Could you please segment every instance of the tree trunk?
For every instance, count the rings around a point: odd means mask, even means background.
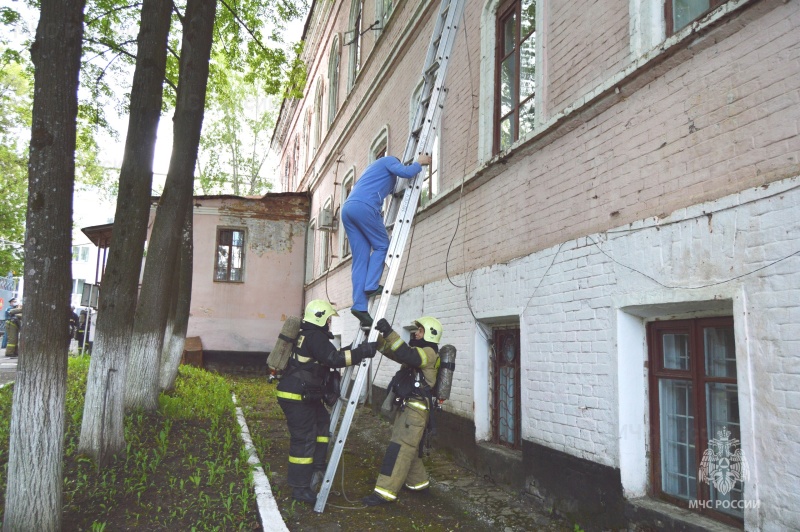
[[[180,251],[180,262],[178,270],[179,280],[176,284],[177,292],[171,311],[167,330],[169,334],[165,334],[165,346],[162,356],[163,357],[160,378],[160,390],[165,391],[171,390],[174,386],[184,347],[190,311],[193,267],[193,209],[190,204],[186,214]]]
[[[35,40],[31,52],[35,68],[25,247],[25,286],[19,364],[12,405],[9,448],[8,473],[3,529],[7,531],[25,530],[54,531],[61,529],[63,449],[71,282],[71,243],[72,199],[75,169],[76,128],[79,76],[83,30],[84,0],[43,0]]]
[[[189,0],[186,8],[180,63],[180,71],[174,125],[173,149],[164,190],[159,202],[149,244],[140,298],[135,317],[134,334],[130,351],[125,400],[126,409],[156,410],[158,403],[160,362],[169,301],[163,297],[172,278],[171,274],[177,261],[177,249],[186,210],[192,196],[194,172],[202,127],[206,91],[208,80],[210,53],[217,0]]]
[[[130,317],[135,313],[139,278],[149,217],[154,149],[161,110],[172,2],[168,0],[143,0],[138,44],[137,62],[132,85],[129,123],[120,177],[112,245],[103,279],[96,332],[89,372],[79,447],[79,451],[93,457],[101,467],[113,455],[124,449],[124,390],[127,351],[130,345],[133,323]]]

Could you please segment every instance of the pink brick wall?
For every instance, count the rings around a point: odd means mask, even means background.
[[[705,46],[687,48],[661,64],[635,73],[650,80],[634,90],[622,82],[622,93],[602,112],[589,108],[574,114],[565,134],[545,134],[484,170],[498,175],[452,203],[430,209],[418,218],[414,240],[425,243],[423,252],[415,250],[404,281],[407,288],[446,277],[445,261],[450,275],[522,256],[570,239],[768,183],[800,172],[798,127],[800,95],[800,16],[794,2],[768,10],[729,36],[709,45],[715,34],[705,37]],[[414,37],[403,42],[400,34],[413,6],[402,3],[371,57],[366,57],[361,79],[344,104],[316,159],[323,172],[313,199],[312,213],[333,192],[338,207],[340,191],[333,181],[340,182],[346,170],[355,164],[357,176],[367,164],[369,144],[386,124],[389,128],[389,152],[400,155],[407,135],[409,96],[418,82],[432,21],[417,29]],[[568,3],[553,4],[546,20],[548,50],[547,95],[550,115],[628,66],[628,2],[616,2],[601,9],[598,3],[574,8]],[[484,5],[476,0],[467,3],[464,27],[457,37],[448,74],[448,92],[442,126],[442,190],[450,188],[478,170],[477,139],[480,128],[476,100],[480,89],[480,15]],[[343,271],[334,271],[327,279],[328,294],[335,283],[349,284],[349,270],[345,262]],[[377,92],[368,97],[369,81],[386,67],[390,73]],[[376,59],[402,47],[389,67]],[[349,304],[348,285],[336,294],[337,303]],[[353,119],[351,114],[366,102],[362,113]],[[343,85],[347,52],[343,51]],[[331,162],[340,156],[342,161],[338,168]],[[343,9],[335,25],[342,26]],[[329,46],[323,47],[326,66]],[[338,235],[334,236],[334,249],[338,250]],[[460,211],[458,230],[451,244]],[[310,183],[311,171],[302,186]]]

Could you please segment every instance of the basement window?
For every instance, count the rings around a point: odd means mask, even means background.
[[[244,239],[245,235],[244,230],[238,229],[221,229],[217,231],[216,262],[214,281],[221,282],[243,282],[244,258]]]
[[[743,484],[747,476],[747,466],[742,455],[733,319],[729,317],[651,322],[648,327],[651,421],[652,474],[654,495],[676,505],[703,513],[716,519],[740,526],[743,519]]]

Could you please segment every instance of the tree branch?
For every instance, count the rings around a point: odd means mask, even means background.
[[[99,20],[104,18],[112,13],[119,11],[141,7],[142,3],[141,2],[137,2],[129,5],[119,6],[114,8],[100,14],[96,17],[86,22],[86,26],[88,26]]]

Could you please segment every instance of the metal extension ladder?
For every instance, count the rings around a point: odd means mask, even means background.
[[[444,83],[451,50],[455,39],[465,0],[442,0],[423,68],[423,87],[403,157],[404,164],[409,164],[420,154],[430,152],[430,141],[435,138],[435,132],[443,105],[445,94]],[[383,222],[389,227],[393,223],[392,234],[386,260],[388,271],[381,297],[370,301],[370,314],[376,322],[385,316],[391,294],[399,269],[403,253],[420,197],[422,180],[419,175],[412,179],[399,179]],[[360,364],[354,381],[351,376],[356,366],[347,366],[342,381],[342,396],[335,404],[331,417],[330,434],[334,434],[333,448],[314,508],[315,512],[323,513],[360,396],[368,377],[369,359],[364,359]],[[360,328],[352,345],[357,346],[368,336],[367,341],[376,341],[379,332],[372,327],[368,332]],[[336,430],[344,406],[345,411],[341,426]]]

